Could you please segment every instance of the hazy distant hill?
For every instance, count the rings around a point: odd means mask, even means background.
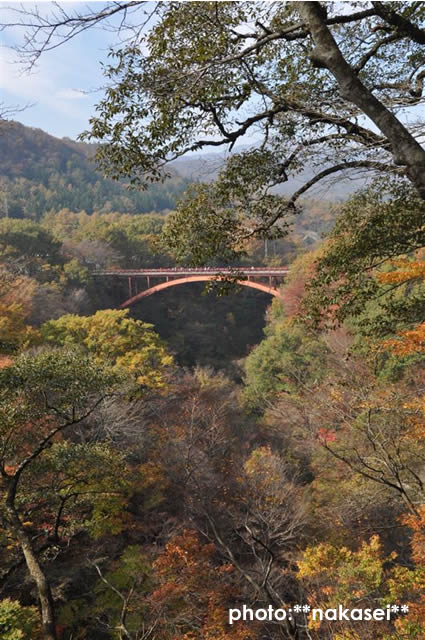
[[[180,175],[190,180],[198,180],[208,182],[217,178],[218,174],[226,159],[226,153],[205,153],[183,157],[176,161],[172,165]],[[366,184],[366,174],[354,176],[352,173],[345,176],[340,172],[319,183],[306,193],[306,197],[322,198],[328,201],[343,200]],[[310,167],[306,167],[296,178],[291,178],[285,183],[276,188],[276,192],[286,195],[290,195],[313,177],[314,173]]]
[[[12,217],[28,217],[37,219],[46,211],[68,208],[74,211],[84,210],[90,213],[94,211],[115,211],[135,213],[172,209],[181,193],[185,190],[190,180],[182,177],[177,173],[163,184],[152,184],[146,192],[127,190],[124,185],[111,180],[104,179],[90,159],[93,154],[93,145],[78,143],[68,139],[58,139],[39,129],[29,128],[19,123],[1,121],[0,126],[0,216],[6,213]]]

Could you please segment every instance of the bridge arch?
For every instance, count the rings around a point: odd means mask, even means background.
[[[167,281],[156,285],[135,295],[128,299],[120,305],[120,308],[126,308],[131,306],[143,298],[154,294],[170,287],[176,286],[188,283],[225,279],[211,275],[195,275]],[[269,294],[275,297],[281,298],[279,290],[261,283],[248,280],[238,280],[237,283],[241,285],[256,289]]]

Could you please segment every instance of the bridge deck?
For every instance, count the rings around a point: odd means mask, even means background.
[[[163,268],[141,269],[118,269],[98,270],[92,273],[95,276],[144,277],[148,276],[153,277],[179,277],[200,275],[204,276],[207,275],[212,276],[216,275],[235,276],[283,276],[289,274],[289,269],[286,267],[275,268],[259,267],[243,267],[231,269],[227,267],[219,268],[204,267],[194,268],[186,268]]]

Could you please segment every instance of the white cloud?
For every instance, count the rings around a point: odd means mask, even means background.
[[[87,94],[83,91],[70,87],[71,82],[78,82],[78,78],[71,78],[67,66],[67,61],[57,55],[46,57],[35,73],[29,74],[23,74],[20,70],[18,65],[14,64],[15,53],[9,49],[3,48],[0,52],[0,101],[8,105],[17,105],[21,107],[32,104],[31,108],[20,113],[17,119],[28,126],[34,126],[39,127],[59,137],[63,136],[76,137],[83,129],[87,128],[88,120],[94,109],[95,96]]]
[[[13,47],[22,47],[25,36],[25,29],[14,25],[0,34],[0,90],[3,94],[0,99],[5,104],[22,106],[30,104],[35,106],[20,113],[18,118],[23,124],[42,128],[55,135],[74,137],[88,126],[89,118],[95,113],[95,106],[104,94],[101,88],[105,82],[99,61],[107,62],[108,47],[117,37],[108,29],[92,28],[58,47],[43,54],[31,74],[22,73],[23,64],[15,64],[18,56]],[[2,22],[12,24],[19,22],[19,10],[34,9],[35,3],[26,1],[25,5],[8,0],[6,6],[2,5],[5,0],[0,0],[0,16]],[[96,9],[95,5],[72,2],[66,2],[66,11]],[[55,8],[51,2],[42,2],[41,15],[49,13]],[[119,25],[120,15],[114,19]]]

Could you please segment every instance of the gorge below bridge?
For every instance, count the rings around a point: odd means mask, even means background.
[[[278,287],[289,272],[288,267],[278,267],[274,268],[264,267],[204,267],[192,268],[179,267],[175,268],[121,269],[96,270],[93,275],[98,278],[126,280],[128,287],[128,298],[118,306],[126,309],[144,298],[168,288],[194,282],[217,281],[235,281],[240,285],[256,289],[276,297],[281,297]]]

